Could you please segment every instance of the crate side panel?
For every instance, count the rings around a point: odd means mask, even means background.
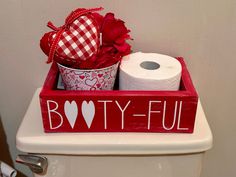
[[[168,132],[191,133],[194,127],[194,123],[197,104],[197,97],[181,97],[153,96],[149,97],[145,96],[96,96],[56,97],[41,98],[41,105],[43,109],[42,114],[46,132],[164,132],[168,133]]]

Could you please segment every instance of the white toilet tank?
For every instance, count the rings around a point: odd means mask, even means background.
[[[203,111],[201,104],[199,102],[196,118],[195,129],[193,134],[174,134],[152,133],[45,133],[44,134],[38,97],[39,91],[38,89],[35,94],[24,118],[21,124],[16,137],[16,145],[19,150],[28,154],[46,157],[48,163],[47,168],[43,170],[44,172],[40,174],[33,174],[37,177],[117,177],[200,177],[202,163],[204,152],[212,147],[212,135]]]

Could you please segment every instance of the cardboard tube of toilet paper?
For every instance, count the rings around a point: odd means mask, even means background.
[[[4,163],[0,161],[0,175],[2,172],[3,177],[16,177],[17,173],[16,170],[11,167],[5,163]]]
[[[165,55],[154,53],[147,53],[137,52],[124,57],[122,61],[120,66],[119,81],[119,89],[122,90],[159,90],[174,91],[179,90],[179,88],[181,77],[182,68],[180,62],[176,59],[172,57]]]

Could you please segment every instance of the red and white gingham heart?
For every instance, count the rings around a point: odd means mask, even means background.
[[[70,25],[69,29],[64,31],[61,36],[57,46],[56,51],[57,55],[61,56],[64,58],[76,59],[85,60],[87,59],[97,52],[99,45],[99,33],[96,24],[93,19],[90,15],[83,15],[85,16],[81,16],[77,19]],[[52,42],[56,35],[57,34],[53,34],[51,40],[48,41]]]

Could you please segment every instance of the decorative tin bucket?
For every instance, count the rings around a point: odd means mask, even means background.
[[[61,74],[62,79],[65,86],[66,90],[112,90],[114,85],[118,67],[119,66],[119,62],[111,66],[105,68],[97,69],[86,70],[76,69],[66,67],[58,63],[58,67]]]

